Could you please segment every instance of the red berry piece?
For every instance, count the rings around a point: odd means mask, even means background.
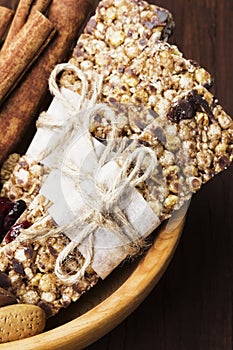
[[[7,214],[4,219],[3,228],[4,233],[7,233],[11,227],[16,221],[24,211],[26,209],[26,205],[24,201],[22,200],[16,201],[18,202],[13,203],[13,207]]]
[[[4,239],[4,242],[7,244],[11,242],[20,234],[20,230],[23,229],[27,229],[31,224],[26,220],[25,220],[20,223],[18,223],[12,226],[10,230],[7,233]]]
[[[15,202],[13,202],[7,198],[3,197],[0,197],[0,241],[2,241],[7,232],[8,232],[15,223],[20,216],[24,211],[26,209],[26,205],[24,201],[23,200],[19,200]]]

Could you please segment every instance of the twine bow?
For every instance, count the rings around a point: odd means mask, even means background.
[[[129,153],[124,160],[123,165],[112,184],[108,188],[94,179],[95,174],[90,174],[84,173],[79,176],[87,177],[92,176],[91,180],[95,182],[95,188],[97,191],[97,198],[93,197],[92,201],[98,201],[98,204],[93,203],[93,207],[86,211],[82,216],[63,229],[65,233],[77,229],[77,236],[65,248],[59,255],[56,262],[55,272],[58,277],[67,283],[75,283],[84,276],[86,269],[91,263],[93,258],[95,242],[95,232],[100,227],[104,227],[112,231],[117,236],[121,243],[122,249],[127,249],[128,255],[135,255],[145,244],[144,240],[138,233],[129,221],[123,209],[120,207],[119,200],[123,195],[127,195],[127,192],[149,178],[155,170],[157,165],[157,159],[153,151],[146,147],[137,148],[135,140],[128,147],[126,138],[119,139],[115,122],[115,116],[111,108],[103,104],[94,106],[88,113],[82,116],[91,123],[91,118],[97,113],[104,111],[107,118],[111,120],[112,130],[107,138],[107,144],[101,156],[98,160],[98,166],[96,174],[100,172],[102,167],[109,161],[116,161],[119,155],[124,156],[125,152]],[[85,261],[83,265],[75,274],[68,275],[64,272],[63,265],[68,256],[84,241],[87,248],[87,253]],[[71,169],[69,164],[63,163],[62,171],[67,175],[75,179],[74,174],[80,173],[80,169],[76,169],[73,164]],[[141,173],[142,167],[146,170]],[[132,148],[132,154],[128,151]],[[127,230],[122,229],[127,226]],[[117,149],[116,153],[112,152]],[[91,138],[91,134],[87,135]]]
[[[79,126],[89,130],[89,125],[94,115],[98,112],[103,112],[111,122],[112,129],[107,139],[107,144],[98,161],[97,174],[102,167],[110,161],[116,161],[118,156],[124,156],[123,165],[111,186],[106,186],[101,183],[95,182],[95,186],[98,194],[98,203],[102,204],[86,210],[83,215],[67,225],[63,227],[57,227],[48,231],[46,228],[34,230],[33,227],[23,231],[19,237],[22,239],[38,238],[59,233],[67,233],[72,230],[77,230],[77,235],[60,253],[57,258],[55,268],[56,275],[65,283],[72,284],[83,278],[86,270],[91,263],[93,258],[95,245],[95,233],[99,226],[104,227],[112,231],[120,240],[123,250],[126,246],[128,255],[135,255],[145,244],[144,240],[138,233],[129,221],[124,211],[119,204],[119,200],[121,196],[127,194],[129,190],[147,180],[153,173],[157,166],[157,159],[155,154],[150,148],[142,146],[138,148],[135,140],[129,146],[127,138],[119,139],[116,121],[116,116],[112,109],[106,104],[97,104],[97,100],[101,91],[102,81],[102,77],[98,75],[93,76],[92,91],[91,99],[87,100],[87,97],[90,90],[85,74],[75,66],[71,64],[61,64],[56,66],[51,75],[49,81],[50,92],[58,98],[68,110],[69,114],[70,129],[75,132]],[[82,92],[78,105],[70,105],[70,103],[59,89],[56,81],[58,74],[65,70],[72,70],[82,80]],[[64,268],[64,262],[73,251],[85,241],[87,247],[87,255],[83,264],[77,272],[68,275]],[[63,127],[62,123],[53,123],[44,112],[40,117],[37,124],[51,129]],[[76,169],[74,165],[63,162],[62,171],[68,176],[72,177],[76,182],[74,174],[81,169]],[[92,143],[91,134],[88,131],[87,136]],[[81,174],[80,176],[87,176],[87,174]],[[73,122],[74,116],[78,117]],[[52,152],[51,148],[47,151]],[[92,181],[96,180],[92,177]]]

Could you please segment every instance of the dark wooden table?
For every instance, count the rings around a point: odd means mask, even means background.
[[[111,332],[85,350],[232,350],[232,335],[233,259],[233,165],[228,170],[215,177],[212,181],[205,185],[201,191],[193,197],[188,211],[187,218],[181,241],[170,265],[166,272],[158,284],[147,298],[135,312]],[[177,44],[187,58],[191,58],[197,61],[211,73],[215,79],[213,91],[226,111],[233,116],[233,53],[232,49],[233,31],[233,0],[158,0],[153,2],[171,10],[175,17],[176,28],[171,41]]]

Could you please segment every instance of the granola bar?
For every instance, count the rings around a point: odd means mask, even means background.
[[[15,245],[14,241],[7,244],[7,250],[0,250],[0,286],[12,292],[17,298],[18,302],[39,305],[46,313],[47,317],[53,316],[62,308],[67,307],[72,301],[76,301],[83,293],[94,285],[98,281],[98,277],[91,267],[86,270],[85,279],[73,285],[66,285],[58,278],[54,272],[54,268],[57,256],[70,241],[64,234],[58,234],[39,241],[38,240],[19,242]],[[26,220],[32,225],[38,222],[39,228],[41,224],[40,220],[44,218],[43,223],[43,227],[54,228],[54,223],[51,218],[47,218],[47,214],[48,201],[42,196],[38,194],[43,182],[44,167],[38,163],[34,162],[29,162],[26,156],[22,156],[13,172],[9,181],[4,184],[1,195],[14,200],[24,199],[28,206],[27,210],[23,214],[20,218],[19,222]],[[77,269],[83,264],[84,258],[76,249],[68,258],[64,267],[69,272]],[[6,247],[4,240],[0,247]]]
[[[161,221],[170,217],[174,210],[178,209],[197,191],[208,181],[214,176],[225,169],[228,168],[233,159],[233,122],[231,117],[225,113],[215,97],[204,87],[199,86],[177,97],[175,101],[171,104],[166,116],[161,117],[157,116],[151,124],[147,125],[137,138],[136,147],[148,147],[152,148],[156,155],[158,160],[159,166],[156,173],[149,180],[137,187],[138,189],[154,211],[159,217]],[[132,152],[132,148],[128,151]]]
[[[114,63],[109,62],[108,68],[104,65],[104,60],[97,61],[98,54],[98,50],[94,50],[92,55],[89,55],[89,61],[94,60],[94,63],[87,68],[82,68],[87,60],[82,56],[77,56],[76,50],[69,62],[84,70],[90,82],[93,78],[93,71],[103,75],[103,86],[99,100],[102,102],[109,102],[132,103],[138,105],[142,105],[152,109],[160,115],[165,113],[171,102],[175,97],[185,91],[189,90],[198,85],[202,85],[209,89],[212,83],[211,76],[206,70],[190,60],[185,59],[177,47],[163,42],[154,42],[148,44],[140,54],[129,62],[122,66],[120,59],[120,54],[115,54],[114,48],[112,51],[114,55]],[[81,93],[81,82],[73,72],[65,72],[60,81],[61,85],[78,93]],[[94,38],[88,37],[89,44],[90,46]],[[77,44],[82,43],[82,36]],[[102,55],[103,50],[99,51]],[[84,39],[85,47],[86,43]]]
[[[82,33],[74,50],[74,58],[79,62],[81,69],[87,72],[94,68],[109,77],[117,70],[122,71],[125,67],[129,66],[131,61],[140,54],[149,43],[152,45],[159,40],[167,40],[173,29],[174,23],[171,14],[165,9],[149,4],[145,1],[129,0],[102,0],[97,8],[96,13],[88,22],[83,34]],[[69,81],[73,87],[75,81],[71,78]]]
[[[183,55],[175,45],[170,45],[164,41],[160,41],[165,38],[161,33],[161,29],[167,26],[158,26],[158,19],[154,19],[155,15],[165,20],[170,29],[172,21],[171,15],[163,9],[158,8],[145,2],[124,0],[118,1],[101,1],[95,15],[91,18],[79,39],[69,62],[84,71],[90,84],[93,79],[93,72],[103,76],[103,82],[99,102],[131,104],[146,107],[159,115],[164,115],[175,97],[199,85],[209,88],[212,84],[211,75],[203,68],[191,60],[185,59]],[[60,85],[80,94],[82,90],[82,83],[73,71],[65,71],[60,80]],[[124,126],[125,133],[129,133],[133,123],[135,132],[136,126],[133,120],[126,120],[126,115],[121,114],[117,121]],[[106,126],[97,121],[90,127],[98,138],[104,138],[104,130]],[[122,31],[122,40],[114,42],[114,34],[117,35],[118,29]],[[110,28],[115,32],[107,35]],[[153,25],[147,24],[151,21],[157,24]],[[129,11],[134,15],[128,16]]]
[[[120,137],[127,137],[133,146],[128,146],[128,150],[122,154],[119,163],[122,165],[126,157],[137,147],[151,147],[155,153],[159,163],[158,171],[148,180],[137,188],[159,217],[161,221],[171,216],[172,211],[180,208],[204,183],[229,166],[233,158],[233,122],[230,116],[225,113],[215,97],[205,87],[198,86],[176,97],[171,103],[165,115],[160,116],[149,110],[144,110],[135,106],[113,103],[114,108],[118,110]],[[111,131],[111,124],[104,115],[98,113],[94,118],[91,130],[95,137],[105,140]]]
[[[107,47],[112,50],[114,49],[120,53],[122,61],[127,60],[125,63],[127,64],[129,59],[136,57],[143,49],[146,45],[148,41],[167,40],[173,30],[174,26],[173,18],[169,11],[160,7],[150,4],[142,0],[102,0],[97,7],[95,15],[90,19],[82,35],[81,43],[79,42],[76,48],[80,54],[85,56],[93,53],[96,48]],[[89,38],[95,39],[92,46],[90,43]],[[85,42],[85,47],[84,44],[83,39]]]

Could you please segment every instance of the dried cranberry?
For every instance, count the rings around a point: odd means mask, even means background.
[[[3,228],[6,234],[7,231],[8,232],[11,227],[16,221],[24,211],[26,209],[26,205],[24,201],[22,200],[18,200],[20,201],[15,202],[12,209],[9,211],[4,220]]]
[[[191,90],[193,91],[189,92],[187,96],[180,99],[176,105],[171,107],[167,115],[169,119],[173,122],[178,123],[182,120],[185,119],[191,119],[195,117],[197,111],[202,110],[204,110],[210,119],[214,122],[215,118],[211,109],[207,101],[200,95],[198,93],[196,90]]]
[[[12,226],[10,230],[7,233],[5,237],[4,242],[7,244],[11,242],[20,234],[20,230],[22,229],[26,229],[26,228],[30,227],[31,224],[26,220],[25,220],[20,223],[18,223]]]
[[[5,234],[9,231],[16,221],[20,216],[26,208],[26,204],[23,200],[19,200],[15,202],[13,202],[7,198],[3,197],[0,197],[0,241],[4,238]]]

